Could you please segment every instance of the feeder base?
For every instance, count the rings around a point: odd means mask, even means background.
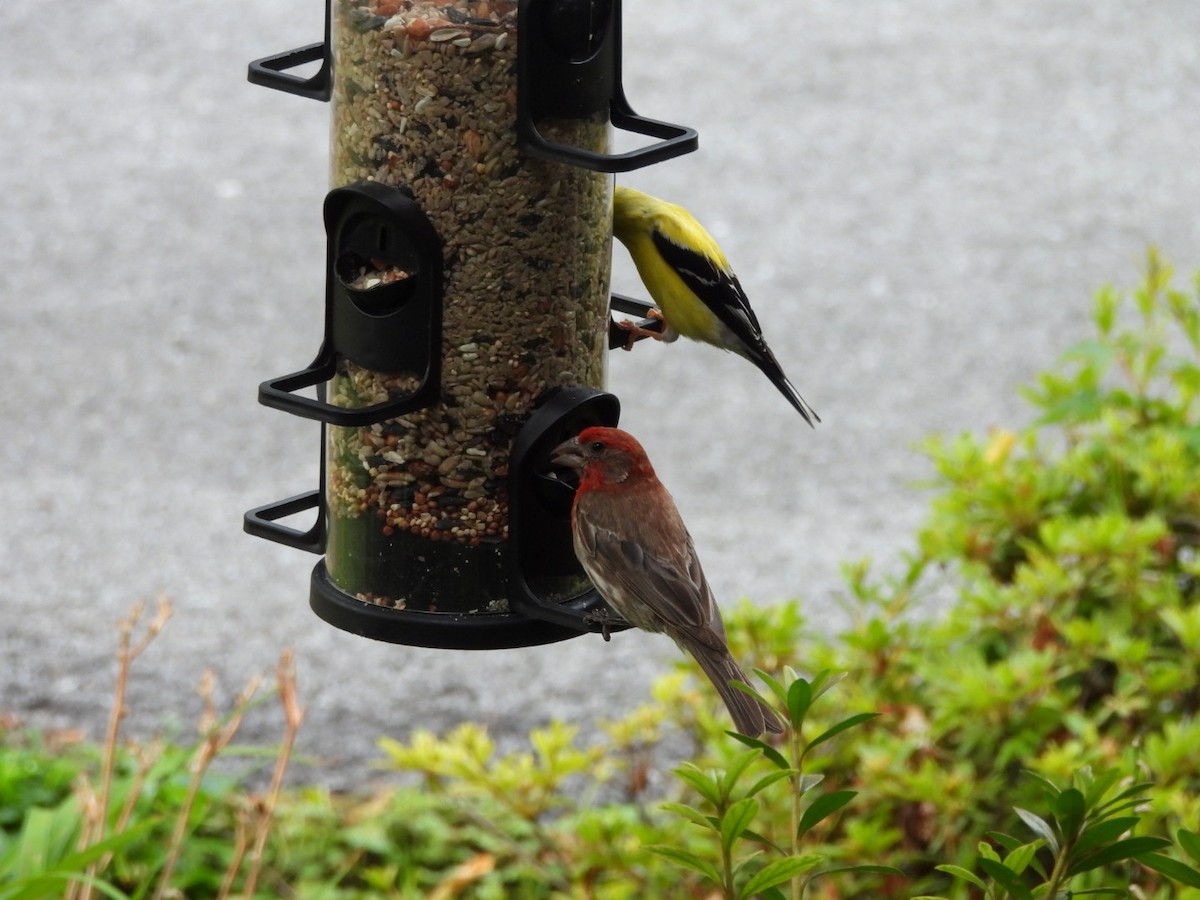
[[[550,622],[533,619],[514,613],[443,613],[389,608],[363,601],[344,592],[333,583],[322,560],[314,568],[311,579],[310,606],[317,615],[327,623],[345,631],[367,638],[403,645],[443,649],[504,649],[548,644],[579,636],[581,630]]]

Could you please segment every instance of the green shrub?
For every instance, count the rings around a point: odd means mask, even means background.
[[[1170,288],[1170,272],[1152,254],[1144,283],[1127,300],[1106,289],[1095,300],[1096,337],[1068,350],[1061,364],[1026,393],[1041,415],[1025,429],[929,440],[926,447],[937,472],[932,511],[902,572],[889,579],[873,579],[865,562],[847,573],[856,624],[833,640],[807,632],[794,611],[740,608],[733,631],[749,639],[737,652],[766,647],[771,658],[788,651],[810,668],[846,672],[847,707],[883,713],[827,760],[826,776],[860,791],[855,812],[829,837],[844,860],[898,865],[912,879],[899,893],[954,890],[935,866],[944,863],[970,866],[984,833],[1013,824],[1013,806],[1036,807],[1042,790],[1024,769],[1061,784],[1086,768],[1123,771],[1152,782],[1141,827],[1159,836],[1200,822],[1200,474],[1200,289],[1188,296]],[[1127,876],[1146,896],[1169,891],[1157,874],[1132,866]],[[918,613],[939,606],[945,612],[930,619]]]

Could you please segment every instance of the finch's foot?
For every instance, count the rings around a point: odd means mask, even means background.
[[[588,625],[599,625],[601,634],[606,642],[611,640],[610,628],[629,625],[624,619],[602,611],[590,611],[584,614],[583,619],[584,623]]]
[[[628,334],[623,349],[630,352],[638,337],[648,337],[659,341],[664,340],[665,320],[660,309],[651,306],[646,312],[647,318],[664,322],[664,327],[663,331],[644,328],[632,320],[619,320],[615,322],[616,326]]]

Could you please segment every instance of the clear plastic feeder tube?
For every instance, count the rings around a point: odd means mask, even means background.
[[[535,401],[556,385],[604,388],[610,269],[611,176],[522,155],[516,144],[518,20],[516,1],[458,0],[454,3],[332,0],[333,103],[332,178],[334,188],[367,179],[409,191],[444,241],[444,289],[441,396],[435,405],[366,428],[328,427],[326,476],[328,528],[326,565],[332,582],[345,593],[388,607],[441,612],[482,612],[507,610],[508,466],[513,437],[530,415]],[[419,380],[414,372],[374,372],[343,359],[329,389],[330,403],[354,409],[401,396]],[[542,132],[560,143],[608,152],[609,126],[605,118],[539,122]],[[364,286],[407,275],[368,258],[340,276]]]

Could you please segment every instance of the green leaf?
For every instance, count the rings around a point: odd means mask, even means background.
[[[1106,341],[1093,339],[1085,339],[1067,348],[1062,354],[1062,360],[1078,360],[1084,364],[1102,371],[1108,368],[1114,357],[1116,351],[1112,344]]]
[[[1141,820],[1136,815],[1105,820],[1085,828],[1079,839],[1072,850],[1075,855],[1079,856],[1114,840],[1137,824]]]
[[[796,789],[799,794],[803,795],[807,793],[824,781],[825,775],[821,773],[802,774],[797,782]]]
[[[1040,858],[1036,855],[1031,858],[1029,865],[1041,878],[1044,881],[1048,881],[1049,877],[1047,871]]]
[[[786,705],[792,725],[798,728],[805,718],[811,705],[812,693],[810,684],[802,678],[792,683],[788,689]]]
[[[1129,786],[1096,810],[1097,814],[1102,818],[1106,818],[1118,811],[1118,807],[1122,809],[1137,805],[1143,801],[1142,795],[1154,787],[1153,782],[1142,782]]]
[[[10,886],[1,896],[7,900],[44,900],[44,898],[63,895],[63,889],[68,883],[75,882],[88,885],[113,900],[130,900],[129,895],[120,890],[107,881],[80,871],[50,872],[33,877],[25,878]]]
[[[790,763],[777,749],[756,738],[747,736],[733,731],[727,731],[726,734],[747,746],[757,750],[779,768],[790,770]]]
[[[1116,292],[1110,285],[1096,293],[1093,317],[1098,329],[1102,335],[1107,335],[1111,332],[1115,319],[1116,312],[1119,305],[1119,298]]]
[[[1135,858],[1144,853],[1156,851],[1170,846],[1172,842],[1163,838],[1147,836],[1140,836],[1119,841],[1069,865],[1067,872],[1068,877],[1130,858]]]
[[[1010,854],[1026,845],[1016,838],[1001,832],[990,831],[985,833],[987,837],[999,844]],[[1046,873],[1044,867],[1036,855],[1031,856],[1027,864],[1037,872],[1045,879]],[[1044,840],[1040,838],[1034,842],[1038,848],[1045,846]],[[1006,865],[1012,865],[1010,860]]]
[[[797,836],[801,836],[817,824],[843,807],[858,794],[854,790],[840,790],[825,794],[815,800],[804,812],[799,823]]]
[[[987,831],[985,836],[999,844],[1005,849],[1011,852],[1021,846],[1022,842],[1018,839],[1002,832],[992,831]]]
[[[696,872],[718,885],[722,883],[721,875],[713,864],[693,853],[673,847],[664,845],[652,845],[645,848],[649,851]]]
[[[751,869],[757,869],[759,865],[758,861],[763,855],[763,850],[755,850],[747,854],[740,856],[736,862],[732,865],[732,873],[736,881],[745,872]]]
[[[824,669],[813,678],[811,685],[812,689],[812,698],[814,702],[817,699],[833,688],[847,677],[849,673],[845,671],[833,673],[828,669]]]
[[[936,870],[941,871],[968,882],[982,890],[988,889],[986,883],[972,872],[960,866],[948,864],[936,866]]]
[[[1200,834],[1184,829],[1180,829],[1177,833],[1177,840],[1181,848],[1196,862],[1200,863]]]
[[[1095,781],[1091,765],[1084,765],[1075,772],[1072,779],[1072,783],[1087,797],[1088,793]],[[1110,772],[1103,777],[1109,778],[1112,773]]]
[[[1102,812],[1097,810],[1093,811],[1092,815],[1088,817],[1091,822],[1098,823],[1104,821],[1128,810],[1134,809],[1146,803],[1145,797],[1135,797],[1111,806],[1106,805]]]
[[[1084,790],[1086,808],[1098,808],[1097,811],[1103,810],[1098,805],[1105,795],[1115,784],[1119,782],[1122,776],[1120,770],[1112,769],[1100,773],[1099,775],[1091,776]],[[1114,799],[1121,799],[1120,795]]]
[[[688,784],[715,807],[719,807],[721,803],[720,791],[716,781],[691,763],[687,763],[673,770],[678,778]]]
[[[78,801],[73,797],[69,797],[53,808],[33,807],[27,811],[20,830],[5,855],[0,870],[5,879],[38,876],[53,868],[62,869],[85,869],[87,864],[79,865],[63,861],[69,856],[70,848],[76,844],[82,820]]]
[[[719,833],[720,828],[719,821],[716,817],[706,815],[695,809],[685,804],[668,801],[659,805],[665,811],[671,812],[696,824]]]
[[[1200,888],[1200,871],[1185,863],[1154,852],[1141,855],[1138,860],[1142,864],[1164,875],[1177,883],[1194,888]]]
[[[791,769],[771,772],[759,779],[746,793],[746,797],[753,797],[772,784],[796,774],[798,771]]]
[[[722,818],[720,831],[723,846],[726,851],[730,850],[757,814],[760,806],[757,800],[753,798],[745,798],[733,804]]]
[[[1017,900],[1033,900],[1032,892],[1020,879],[1018,875],[1001,863],[987,858],[981,858],[976,861],[980,868],[991,878]]]
[[[1061,793],[1061,789],[1047,778],[1038,773],[1031,770],[1025,770],[1025,775],[1040,783],[1047,795],[1051,801]]]
[[[64,853],[61,839],[69,837],[73,841],[76,833],[73,825],[67,827],[76,816],[73,798],[52,810],[37,808],[30,810],[19,838],[9,849],[5,862],[10,856],[17,867],[5,866],[4,876],[28,887],[41,879],[49,878],[58,883],[66,879],[83,879],[83,874],[93,862],[138,841],[161,823],[160,817],[153,816],[80,850]],[[47,893],[39,889],[28,895],[23,891],[13,896],[44,897]]]
[[[852,716],[831,727],[809,742],[804,752],[804,756],[818,745],[827,741],[845,731],[871,719],[878,717],[879,713],[860,713]]]
[[[731,764],[719,781],[722,798],[727,799],[731,796],[739,780],[749,766],[759,758],[759,754],[755,752],[747,752],[738,756]]]
[[[740,892],[741,896],[748,897],[763,890],[788,881],[797,876],[814,868],[822,862],[824,857],[816,853],[801,856],[787,857],[774,861],[763,868],[744,885]]]
[[[1085,813],[1085,802],[1082,792],[1075,788],[1069,788],[1062,791],[1054,801],[1054,812],[1059,828],[1064,840],[1068,843],[1074,839],[1078,833]]]
[[[785,856],[789,851],[785,849],[766,836],[749,828],[745,828],[742,833],[743,839],[757,843],[769,847],[777,853]]]
[[[1012,871],[1019,875],[1025,871],[1039,849],[1044,845],[1044,841],[1040,838],[1032,842],[1023,845],[1009,852],[1004,859],[1004,865]]]
[[[1018,807],[1014,807],[1016,814],[1038,837],[1045,841],[1046,845],[1055,856],[1060,852],[1060,845],[1052,827],[1044,819],[1032,812]]]
[[[1097,419],[1105,409],[1104,394],[1095,388],[1082,388],[1067,396],[1044,404],[1045,413],[1038,419],[1038,423],[1047,425],[1091,421]]]
[[[787,690],[779,680],[763,670],[756,668],[752,670],[768,687],[777,698],[781,706],[787,707]]]

